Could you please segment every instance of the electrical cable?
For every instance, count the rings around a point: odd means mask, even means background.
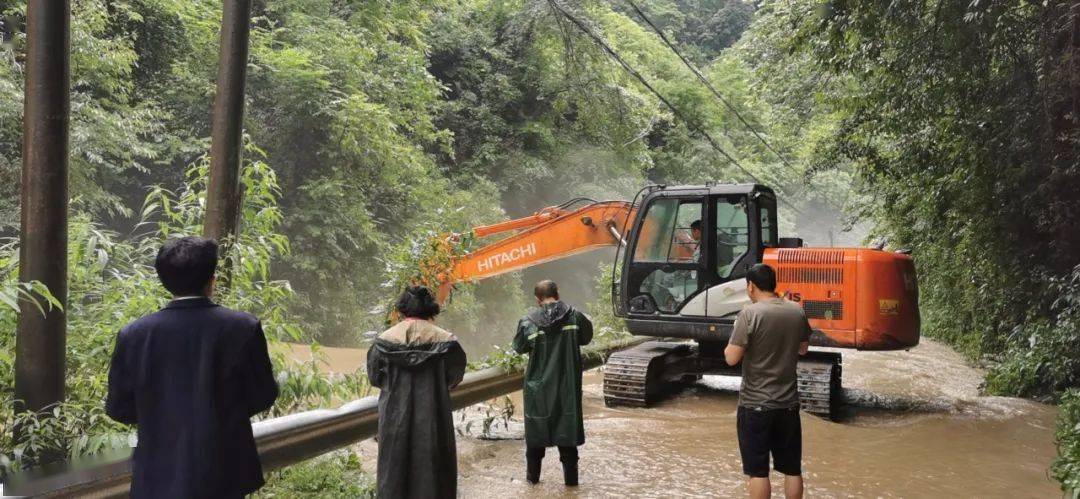
[[[736,159],[723,149],[705,129],[687,116],[651,85],[647,79],[621,57],[605,40],[590,29],[579,19],[568,12],[559,4],[558,0],[548,0],[549,5],[557,12],[567,19],[595,42],[627,72],[636,79],[661,101],[674,115],[685,123],[690,128],[704,137],[711,147],[722,155],[741,171],[757,183],[763,183],[760,179],[744,167]],[[778,200],[800,215],[805,214],[783,198],[778,198]]]
[[[759,179],[747,170],[733,157],[720,147],[712,136],[683,113],[654,88],[650,82],[620,56],[598,35],[594,33],[578,19],[563,9],[556,0],[549,0],[549,4],[557,11],[603,48],[605,52],[623,67],[623,69],[636,79],[652,93],[682,121],[705,137],[711,146],[742,171],[755,181],[760,183]]]
[[[667,47],[671,49],[694,75],[700,80],[717,99],[721,101],[754,136],[786,166],[795,173],[799,173],[794,166],[769,143],[742,115],[729,101],[720,94],[712,84],[682,53],[639,7],[633,0],[625,0],[631,7],[661,39]]]

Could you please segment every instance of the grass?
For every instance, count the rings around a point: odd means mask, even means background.
[[[1051,472],[1054,478],[1060,482],[1064,491],[1071,491],[1073,498],[1080,492],[1080,391],[1073,390],[1066,393],[1062,398],[1060,405],[1060,413],[1055,438],[1058,448],[1059,454],[1052,465]]]
[[[363,470],[359,456],[352,451],[344,451],[306,461],[268,474],[266,485],[251,497],[258,498],[288,498],[301,497],[334,498],[375,498],[375,478]]]

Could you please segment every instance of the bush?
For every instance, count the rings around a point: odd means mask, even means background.
[[[1007,346],[1001,361],[991,368],[986,381],[986,391],[994,394],[1024,396],[1051,401],[1068,389],[1080,387],[1080,265],[1066,279],[1050,280],[1049,295],[1055,297],[1050,306],[1049,318],[1038,318],[1044,315],[1039,311],[1033,312],[1027,322],[1015,327],[1009,336]]]
[[[589,316],[594,326],[594,342],[607,343],[629,336],[624,320],[614,315],[611,287],[615,270],[611,263],[604,262],[600,264],[599,271],[595,282],[596,300],[588,305]]]
[[[280,497],[284,498],[303,497],[336,498],[373,498],[375,494],[375,482],[372,476],[364,472],[359,456],[351,452],[346,452],[303,462],[270,474],[265,486],[252,497],[267,498]]]
[[[102,228],[85,215],[74,215],[69,226],[69,281],[66,400],[41,414],[25,413],[15,414],[13,368],[17,309],[13,300],[26,298],[26,288],[16,284],[18,246],[12,241],[0,247],[0,386],[0,472],[36,464],[43,455],[67,455],[73,457],[130,445],[134,430],[107,417],[103,412],[109,362],[118,330],[132,320],[163,307],[169,294],[160,286],[152,265],[158,248],[165,238],[200,232],[207,169],[205,161],[189,171],[186,187],[177,194],[157,187],[147,196],[142,213],[144,221],[127,237]],[[223,246],[233,264],[228,281],[215,293],[215,300],[226,306],[250,312],[262,318],[269,342],[301,339],[301,329],[286,310],[293,294],[288,282],[271,280],[269,273],[270,261],[289,252],[288,240],[275,231],[282,218],[277,206],[278,189],[272,169],[258,161],[246,165],[241,176],[245,187],[244,222],[240,235]],[[289,359],[277,348],[272,358],[282,392],[270,414],[277,415],[367,394],[369,387],[362,371],[332,379],[317,370],[318,356],[303,364]],[[16,425],[25,430],[17,442],[12,431]],[[259,152],[250,148],[249,156]]]
[[[1059,454],[1052,465],[1051,472],[1054,478],[1060,482],[1064,491],[1076,494],[1080,489],[1080,390],[1071,390],[1063,396],[1059,407],[1061,411],[1057,425],[1056,438]]]

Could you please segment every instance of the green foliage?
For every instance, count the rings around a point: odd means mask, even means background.
[[[309,361],[298,361],[286,356],[281,350],[271,354],[279,390],[279,397],[268,413],[266,417],[276,417],[314,408],[326,407],[339,402],[358,399],[370,395],[374,390],[360,365],[354,372],[327,374],[319,368],[326,360],[317,343],[311,345],[312,357]]]
[[[1051,473],[1061,484],[1064,491],[1074,494],[1080,490],[1080,391],[1071,390],[1062,397],[1060,407],[1061,414],[1057,423],[1056,438],[1059,455],[1052,465]]]
[[[116,2],[93,0],[79,3],[71,24],[71,70],[72,74],[70,154],[71,188],[74,205],[88,210],[117,214],[131,214],[123,191],[139,186],[132,181],[163,154],[167,147],[160,136],[169,113],[136,89],[132,78],[139,61],[134,34],[123,27],[145,21],[133,2]],[[21,138],[23,69],[26,35],[15,29],[25,17],[25,1],[0,1],[0,14],[15,22],[11,30],[11,43],[0,49],[3,61],[0,65],[0,124],[0,164],[4,169],[5,180],[16,180],[21,158]],[[8,204],[16,192],[11,187],[19,184],[6,183],[2,191],[8,199],[0,204],[0,228],[16,227],[18,218],[17,203]]]
[[[256,498],[282,498],[305,497],[354,499],[352,498],[375,498],[375,479],[363,470],[359,456],[350,450],[326,456],[317,458],[270,473],[265,486],[252,496]]]
[[[459,191],[450,196],[432,199],[423,204],[423,212],[435,215],[417,222],[411,236],[388,250],[381,258],[384,264],[384,281],[380,287],[384,298],[372,307],[372,315],[379,314],[380,323],[372,329],[385,326],[391,316],[393,302],[404,287],[410,284],[422,284],[437,289],[451,269],[453,258],[489,242],[477,240],[469,231],[472,226],[504,220],[503,212],[489,202],[496,195],[491,184],[479,182],[473,192]],[[451,294],[438,319],[441,326],[457,334],[468,351],[486,351],[489,346],[478,344],[479,338],[470,333],[479,330],[512,330],[512,322],[524,307],[520,273],[513,273],[486,280],[482,286],[466,282],[453,285]],[[453,234],[456,242],[448,245],[448,240]]]
[[[1061,54],[1048,53],[1039,36],[1049,36],[1057,21],[1039,6],[1009,2],[938,2],[925,6],[898,6],[885,12],[867,5],[828,4],[823,10],[818,2],[770,3],[763,10],[769,14],[753,30],[795,25],[794,37],[771,39],[773,52],[809,55],[825,78],[835,78],[841,91],[827,90],[821,96],[836,112],[839,124],[817,149],[818,162],[853,162],[874,196],[861,200],[862,216],[877,222],[876,233],[888,237],[894,246],[912,248],[919,266],[925,329],[974,356],[1002,351],[1013,328],[1032,313],[1045,318],[1052,296],[1039,291],[1046,276],[1062,276],[1075,265],[1077,240],[1063,224],[1059,206],[1074,192],[1078,178],[1055,152],[1070,149],[1070,126],[1055,122],[1054,114],[1030,113],[1030,109],[1047,109],[1060,81],[1037,69]]]
[[[454,428],[459,436],[472,435],[474,426],[478,421],[480,424],[478,437],[482,439],[490,438],[492,429],[496,429],[501,424],[504,430],[509,429],[509,423],[515,414],[515,405],[510,396],[506,395],[499,398],[489,401],[478,406],[467,407],[459,411],[460,415],[459,423],[464,422],[464,425],[459,424]],[[470,412],[477,412],[483,415],[479,419],[469,418]]]
[[[601,343],[607,343],[627,336],[625,321],[615,316],[612,301],[612,284],[618,280],[613,280],[614,266],[606,262],[601,264],[595,284],[597,299],[588,305],[588,313],[594,328],[594,341]]]
[[[123,324],[150,310],[156,310],[163,302],[163,293],[150,284],[154,278],[153,269],[146,262],[137,262],[138,257],[150,254],[146,246],[116,242],[116,234],[93,225],[85,216],[77,216],[70,222],[69,275],[67,382],[67,401],[52,409],[50,417],[38,418],[32,414],[14,414],[14,383],[9,366],[4,366],[0,395],[4,407],[0,448],[4,449],[4,466],[30,464],[44,452],[59,452],[76,455],[97,449],[102,443],[127,443],[127,429],[104,416],[102,406],[106,390],[108,362],[114,337]],[[13,363],[17,310],[6,308],[0,312],[0,351]],[[15,266],[7,266],[2,280],[13,285],[17,276]],[[17,423],[29,429],[22,440],[14,442],[12,432]],[[13,261],[18,248],[14,244],[5,246],[4,260]],[[94,442],[79,443],[78,437],[83,435],[94,437]]]
[[[1080,191],[1080,123],[1076,114],[1075,45],[1070,42],[1076,24],[1067,2],[955,1],[892,3],[886,9],[874,2],[764,1],[753,24],[738,46],[772,108],[808,131],[803,147],[812,173],[851,168],[862,191],[850,200],[858,217],[874,223],[873,235],[887,238],[892,247],[912,249],[920,277],[920,298],[924,332],[991,366],[986,385],[988,392],[1053,399],[1080,383],[1077,278],[1080,250],[1075,194]],[[1075,483],[1066,464],[1055,473],[1064,482]]]
[[[425,38],[431,13],[447,5],[438,1],[340,4],[321,0],[277,0],[254,5],[245,132],[265,150],[262,156],[277,175],[283,191],[281,233],[292,241],[293,251],[283,252],[271,263],[276,276],[289,280],[298,296],[288,308],[305,322],[306,336],[355,345],[357,332],[377,328],[383,315],[370,312],[386,299],[386,255],[412,243],[424,232],[414,229],[430,219],[429,213],[446,202],[470,196],[483,201],[477,216],[499,208],[482,178],[460,187],[441,180],[434,154],[449,147],[450,131],[434,127],[443,88],[426,70],[428,45]],[[206,150],[217,57],[220,3],[208,0],[97,0],[73,4],[72,49],[72,189],[77,205],[109,229],[125,231],[140,218],[131,209],[145,196],[142,185],[157,184],[168,190],[181,188],[183,166],[197,160]],[[11,99],[0,99],[0,124],[0,222],[0,230],[17,225],[17,186],[21,131],[19,125],[26,34],[13,30],[13,42],[1,48],[0,91]],[[0,10],[18,21],[24,16],[25,0],[0,1]]]
[[[545,2],[475,0],[436,16],[432,32],[431,74],[446,87],[446,101],[437,123],[454,133],[453,149],[438,158],[456,184],[467,185],[477,178],[490,179],[499,188],[505,209],[513,215],[521,215],[580,195],[601,198],[628,196],[639,187],[648,161],[640,136],[649,125],[650,103],[635,89],[628,87],[620,71],[589,41],[567,30]]]
[[[1048,312],[1038,311],[1030,313],[1027,321],[1016,326],[1007,339],[1007,345],[1000,362],[994,365],[987,377],[986,388],[990,393],[1042,398],[1052,400],[1068,389],[1080,386],[1080,266],[1077,266],[1068,279],[1047,278],[1049,294],[1056,297]]]
[[[634,0],[635,4],[663,31],[689,49],[693,57],[704,60],[710,60],[721,54],[723,50],[735,44],[750,25],[756,8],[754,2],[739,0],[674,0],[646,1]],[[640,21],[630,7],[620,0],[614,3],[616,9],[631,18]]]
[[[629,197],[648,180],[665,183],[747,179],[694,137],[589,39],[555,16],[548,2],[536,0],[451,2],[428,0],[365,4],[307,0],[274,0],[254,5],[244,131],[264,149],[255,155],[274,170],[282,190],[280,231],[292,247],[270,262],[274,275],[289,282],[297,296],[287,307],[303,324],[305,337],[339,345],[357,345],[359,333],[380,328],[400,274],[401,261],[431,236],[526,213],[582,195],[601,199]],[[208,0],[96,0],[73,5],[73,190],[79,207],[108,229],[124,233],[140,218],[133,209],[145,195],[141,184],[179,190],[184,166],[198,160],[207,149],[221,3]],[[700,119],[730,147],[761,158],[760,146],[734,126],[731,113],[717,104],[654,36],[628,17],[599,2],[571,2],[579,15],[601,32],[684,110]],[[24,34],[15,32],[0,74],[0,119],[0,157],[0,213],[0,228],[15,226],[18,176]],[[712,57],[738,35],[752,6],[736,0],[665,2],[679,18],[672,31],[692,26],[688,50]],[[464,285],[446,318],[464,333],[521,308],[517,277],[508,276],[476,290]],[[713,74],[749,116],[759,112],[730,62]],[[799,175],[772,176],[775,158],[749,167],[765,180],[787,184],[800,181]],[[0,10],[22,17],[25,0],[7,0]],[[730,30],[720,45],[695,40]]]
[[[103,403],[107,390],[108,365],[117,332],[128,323],[165,305],[169,295],[158,283],[152,264],[160,244],[168,237],[196,233],[203,215],[206,167],[203,162],[189,171],[190,181],[176,194],[160,188],[151,189],[142,212],[144,219],[133,234],[123,236],[91,222],[87,215],[74,216],[69,229],[69,281],[66,401],[50,409],[47,415],[13,412],[13,373],[16,309],[5,303],[0,309],[0,400],[1,406],[0,464],[5,468],[32,465],[44,454],[57,452],[77,457],[107,448],[128,446],[132,430],[105,417]],[[288,283],[270,279],[269,263],[288,251],[288,240],[276,232],[281,216],[276,204],[278,191],[273,171],[256,160],[243,169],[245,222],[239,235],[226,246],[225,260],[233,262],[227,285],[214,296],[218,303],[259,315],[271,342],[283,339],[297,341],[302,334],[286,307],[292,296]],[[371,390],[362,371],[331,380],[317,371],[318,349],[312,361],[297,363],[276,352],[272,361],[283,391],[271,413],[281,414],[365,395]],[[15,284],[17,246],[9,243],[0,248],[0,266],[5,296],[16,296],[24,289]],[[17,442],[12,432],[16,425],[26,430]],[[56,303],[46,294],[46,303]]]
[[[522,370],[526,367],[528,360],[528,355],[515,352],[511,347],[496,347],[479,361],[471,361],[468,366],[470,370],[479,370],[496,367],[508,372]]]
[[[63,306],[60,302],[48,289],[45,285],[38,281],[29,282],[4,282],[0,292],[0,304],[10,309],[11,313],[18,313],[20,309],[20,301],[30,303],[43,315],[54,309],[62,310]],[[9,246],[13,246],[15,242],[9,242],[4,248],[0,248],[0,254],[4,254],[0,267],[5,268],[11,267],[16,253]]]
[[[437,2],[423,1],[338,5],[332,1],[269,1],[257,15],[252,36],[252,68],[248,90],[252,102],[245,122],[255,141],[264,144],[287,193],[283,206],[290,214],[282,229],[293,241],[295,252],[278,264],[279,274],[294,284],[301,298],[293,308],[310,325],[309,332],[330,342],[355,344],[356,333],[381,326],[382,314],[370,312],[386,300],[386,255],[417,239],[422,232],[413,229],[427,221],[436,205],[460,194],[441,181],[429,151],[443,148],[449,136],[432,125],[440,89],[436,81],[424,70],[427,45],[421,34],[427,29],[429,12]]]

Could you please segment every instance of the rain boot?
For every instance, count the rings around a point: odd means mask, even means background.
[[[564,484],[569,487],[574,487],[578,486],[578,464],[575,460],[571,462],[563,462],[562,464],[564,476]]]
[[[573,487],[578,486],[578,453],[576,447],[559,447],[560,455],[560,460],[562,464],[564,476],[564,482],[566,486]]]
[[[540,478],[542,460],[545,453],[545,448],[527,448],[526,456],[527,462],[527,469],[526,478],[529,483],[534,484],[538,483]]]
[[[527,481],[532,484],[535,484],[539,482],[541,469],[541,459],[531,459],[531,458],[527,460]]]

